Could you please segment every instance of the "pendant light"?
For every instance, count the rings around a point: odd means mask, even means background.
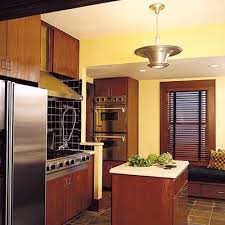
[[[138,56],[144,57],[149,59],[150,63],[148,66],[151,68],[158,69],[166,67],[170,65],[167,62],[168,57],[174,56],[183,51],[180,47],[171,45],[160,45],[160,38],[158,28],[158,16],[161,10],[165,9],[165,5],[160,3],[156,3],[149,6],[150,9],[155,12],[156,16],[156,28],[157,28],[156,32],[155,45],[143,47],[136,49],[134,53]]]

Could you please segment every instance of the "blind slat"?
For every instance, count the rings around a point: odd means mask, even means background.
[[[167,92],[166,100],[166,104],[168,132],[168,136],[166,150],[175,156],[176,159],[188,159],[194,161],[204,160],[208,158],[208,138],[207,133],[208,129],[207,124],[207,91],[184,91],[180,92]]]

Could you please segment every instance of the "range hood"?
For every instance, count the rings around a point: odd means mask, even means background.
[[[81,101],[83,99],[81,95],[74,91],[69,87],[66,85],[49,73],[44,71],[42,71],[40,72],[40,76],[39,87],[42,88],[47,89],[48,91],[48,95],[52,97],[56,97],[68,99],[77,100]]]

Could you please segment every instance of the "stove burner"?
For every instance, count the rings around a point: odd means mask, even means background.
[[[83,151],[75,150],[56,150],[58,151],[54,151],[48,152],[48,159],[46,164],[46,168],[47,174],[55,173],[55,172],[68,169],[87,163],[90,159],[90,154]]]
[[[72,155],[78,154],[80,153],[84,153],[81,151],[65,150],[58,150],[54,151],[48,151],[47,156],[48,161],[50,159],[54,159],[67,156]]]

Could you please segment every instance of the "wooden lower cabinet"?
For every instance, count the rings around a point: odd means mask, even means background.
[[[173,199],[173,225],[186,225],[187,223],[188,208],[187,207],[188,203],[187,182],[186,185],[182,188],[181,188],[177,194]]]
[[[46,196],[46,225],[61,225],[63,224],[81,212],[85,210],[90,206],[92,202],[93,192],[93,158],[92,156],[90,162],[89,160],[88,168],[57,178],[47,181]]]
[[[112,186],[112,176],[109,172],[111,168],[118,166],[126,162],[122,161],[103,161],[103,187],[107,188],[111,188]]]
[[[121,174],[112,174],[112,225],[186,225],[187,223],[188,212],[187,181],[187,171],[184,171],[180,176],[175,179],[162,178],[158,177],[137,176]]]

